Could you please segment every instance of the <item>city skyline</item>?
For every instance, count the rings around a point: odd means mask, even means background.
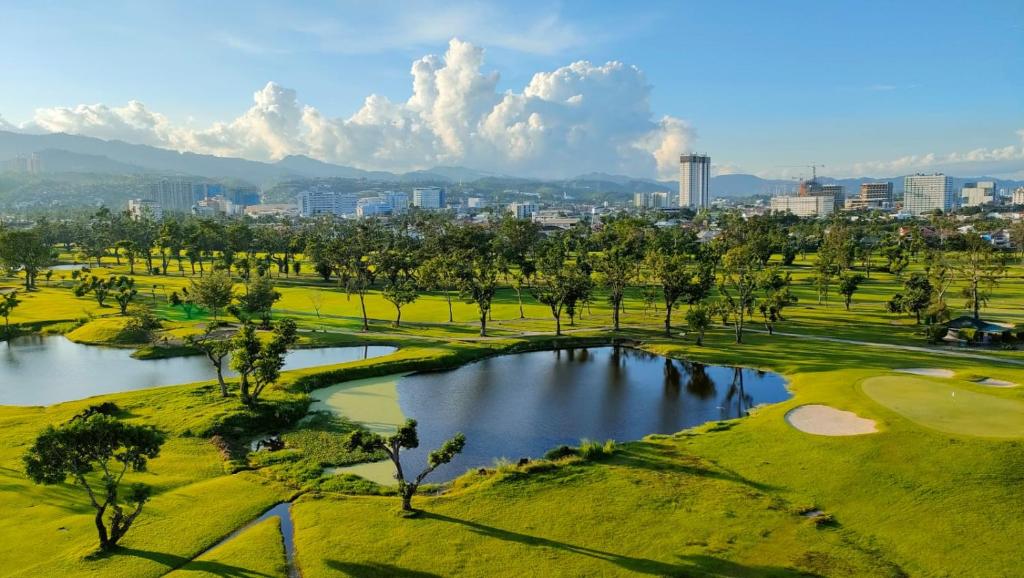
[[[184,150],[267,161],[294,153],[359,168],[402,171],[447,164],[522,176],[569,176],[599,169],[633,176],[666,178],[677,172],[677,155],[693,150],[707,151],[716,160],[711,174],[748,173],[766,177],[795,177],[807,172],[796,165],[821,162],[830,176],[884,176],[923,172],[1024,178],[1024,107],[1020,97],[1024,8],[1012,2],[991,2],[965,9],[927,10],[922,2],[841,7],[796,2],[780,7],[745,6],[742,22],[731,17],[738,3],[719,7],[649,3],[636,7],[525,4],[514,12],[496,4],[382,3],[378,8],[342,3],[297,7],[217,5],[209,16],[184,4],[120,5],[40,11],[35,4],[12,2],[6,10],[19,24],[0,39],[5,75],[19,89],[0,96],[0,129],[34,132],[61,131]],[[936,43],[931,30],[969,30],[982,21],[986,35],[951,35]],[[169,36],[151,34],[157,25],[174,27],[174,50],[168,50]],[[61,31],[40,45],[39,30]],[[672,25],[685,25],[686,35],[674,35]],[[138,47],[130,52],[111,48],[129,44]]]

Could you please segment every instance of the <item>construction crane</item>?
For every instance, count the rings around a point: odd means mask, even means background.
[[[812,181],[816,181],[816,172],[817,168],[823,168],[826,166],[822,164],[815,164],[811,164],[803,165],[781,165],[778,167],[789,168],[812,168]]]

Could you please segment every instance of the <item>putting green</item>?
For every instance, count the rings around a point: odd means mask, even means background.
[[[1012,438],[1024,437],[1024,401],[999,397],[956,387],[942,381],[902,376],[880,376],[865,380],[862,384],[862,390],[875,401],[921,425],[945,432],[983,437]]]

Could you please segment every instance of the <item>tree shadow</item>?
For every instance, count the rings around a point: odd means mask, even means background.
[[[440,578],[442,575],[407,569],[388,564],[378,563],[366,563],[344,562],[325,558],[325,564],[333,570],[358,578],[392,577],[397,578]]]
[[[767,492],[779,489],[779,487],[745,478],[733,471],[716,464],[712,467],[707,467],[704,461],[694,456],[688,455],[669,445],[646,442],[640,442],[632,444],[620,446],[609,463],[632,468],[663,472],[669,472],[715,479],[744,485],[762,492]]]
[[[534,547],[544,547],[584,556],[614,564],[625,570],[633,573],[662,576],[692,576],[707,575],[797,577],[795,576],[816,576],[793,569],[778,567],[753,567],[705,555],[691,555],[677,556],[682,563],[675,563],[628,556],[502,529],[470,521],[430,512],[421,512],[420,520],[433,520],[461,525],[476,533],[489,538],[512,542]]]
[[[211,561],[193,560],[180,556],[168,553],[151,551],[132,548],[121,547],[111,552],[98,555],[97,557],[112,557],[121,555],[132,556],[149,560],[165,566],[171,569],[182,569],[187,565],[189,571],[204,572],[215,575],[233,578],[273,578],[273,575],[263,573],[236,566]]]

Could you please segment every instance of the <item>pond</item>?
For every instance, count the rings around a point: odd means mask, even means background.
[[[424,466],[427,454],[459,430],[468,437],[464,452],[450,465],[440,467],[430,479],[436,481],[454,478],[468,469],[494,465],[495,459],[505,458],[514,462],[522,457],[539,458],[548,450],[561,444],[577,445],[581,439],[632,441],[651,433],[669,434],[707,422],[739,417],[758,404],[781,402],[790,397],[785,380],[777,374],[736,367],[713,366],[667,358],[627,347],[599,347],[525,353],[490,358],[450,371],[409,375],[398,380],[393,387],[401,414],[419,420],[420,448],[406,452],[402,462],[415,474]],[[350,471],[380,480],[380,473],[390,470],[384,463],[376,467],[356,466]],[[324,405],[345,411],[345,403],[322,398]],[[380,390],[354,392],[361,397],[379,394]]]
[[[0,344],[0,405],[47,405],[103,394],[214,379],[217,373],[204,355],[154,360],[138,360],[130,357],[131,350],[78,344],[60,336],[24,336]],[[355,347],[334,347],[294,350],[286,357],[285,370],[341,363],[387,355],[396,349],[388,346],[359,346]],[[236,375],[228,370],[225,375]]]

